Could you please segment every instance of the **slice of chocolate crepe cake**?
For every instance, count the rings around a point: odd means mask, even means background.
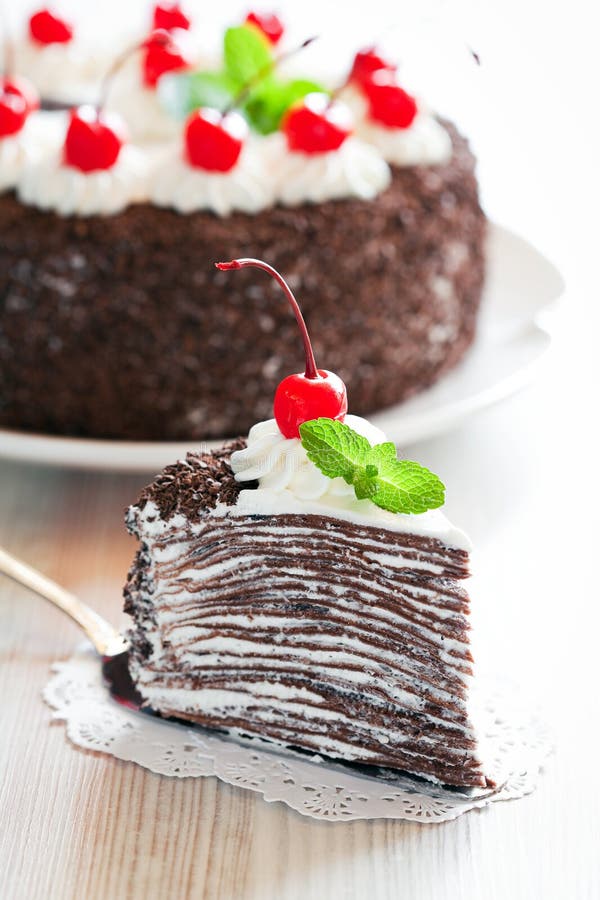
[[[396,448],[379,430],[362,418],[347,415],[346,387],[336,374],[317,368],[304,320],[290,289],[278,273],[262,261],[245,259],[217,265],[224,269],[254,266],[268,271],[284,290],[303,335],[306,371],[282,380],[274,397],[275,418],[253,426],[248,437],[212,453],[192,453],[159,475],[127,513],[128,528],[141,542],[125,590],[127,612],[133,617],[129,663],[131,677],[145,704],[161,714],[321,754],[334,759],[407,772],[435,782],[465,788],[494,788],[494,779],[484,763],[472,709],[472,659],[470,647],[469,599],[461,582],[469,575],[469,542],[437,509],[444,503],[444,486],[435,475],[414,462],[396,459]]]
[[[283,439],[273,421],[253,428],[247,449],[241,441],[213,453],[193,454],[164,470],[128,511],[128,528],[142,542],[126,586],[126,609],[133,617],[130,665],[132,677],[147,704],[162,714],[311,750],[334,758],[395,768],[449,785],[489,787],[469,709],[472,669],[469,641],[469,599],[461,582],[469,575],[468,541],[436,510],[416,516],[394,514],[351,496],[313,468],[300,442]],[[256,482],[261,457],[274,467]],[[367,425],[354,417],[345,418],[355,428]]]

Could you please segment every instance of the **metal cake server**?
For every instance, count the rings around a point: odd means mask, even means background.
[[[161,716],[155,710],[142,705],[143,701],[130,676],[128,666],[128,642],[113,626],[73,594],[25,563],[19,560],[0,547],[0,572],[56,606],[81,628],[91,642],[101,658],[103,677],[111,694],[115,700],[131,709],[155,716]],[[335,769],[385,782],[396,788],[410,792],[424,794],[437,798],[463,796],[470,799],[488,797],[501,790],[502,784],[493,789],[465,788],[435,784],[410,774],[380,767],[315,757],[314,752],[291,747],[274,747],[272,743],[253,737],[245,739],[222,732],[223,737],[245,746],[251,746],[264,752],[288,755],[324,764]],[[168,719],[188,727],[204,731],[202,726],[181,720]]]
[[[0,547],[0,572],[54,605],[79,626],[91,642],[101,658],[103,675],[113,697],[130,708],[142,709],[142,699],[130,678],[127,662],[128,656],[128,644],[125,638],[108,622],[73,594],[25,563],[19,560]]]

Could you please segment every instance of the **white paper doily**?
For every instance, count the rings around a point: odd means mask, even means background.
[[[527,710],[517,708],[512,691],[495,684],[486,707],[486,737],[493,743],[496,771],[504,773],[506,780],[501,789],[488,797],[466,797],[406,779],[393,785],[311,757],[277,752],[262,743],[246,744],[194,727],[168,722],[127,708],[114,701],[103,683],[99,658],[89,647],[78,650],[70,660],[55,664],[52,677],[44,691],[44,699],[54,710],[53,719],[65,722],[68,737],[77,746],[135,763],[156,773],[173,777],[216,776],[226,783],[261,793],[267,802],[280,801],[304,815],[331,821],[377,818],[390,818],[431,823],[450,820],[471,809],[483,807],[494,801],[520,798],[534,790],[545,760],[553,747],[544,725]]]

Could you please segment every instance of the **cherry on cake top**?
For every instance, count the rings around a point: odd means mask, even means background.
[[[167,29],[156,29],[142,46],[143,51],[142,62],[142,76],[144,85],[151,89],[155,89],[160,78],[167,73],[187,70],[191,68],[191,62],[187,57],[177,40],[176,35]],[[155,36],[163,34],[163,40],[157,40]]]
[[[258,28],[272,45],[277,45],[281,39],[284,33],[284,26],[280,18],[275,13],[262,13],[251,11],[246,15],[245,23]]]
[[[22,130],[30,113],[39,108],[39,97],[34,87],[25,79],[13,76],[0,76],[0,139],[14,136]]]
[[[71,23],[48,8],[42,8],[31,15],[29,22],[29,33],[32,40],[39,45],[64,44],[70,43],[73,39],[74,33],[74,29]]]
[[[397,66],[384,58],[375,47],[369,47],[356,53],[348,80],[349,84],[354,84],[365,96],[368,106],[368,115],[371,120],[387,127],[403,129],[410,127],[418,112],[416,99],[400,86],[397,80]]]
[[[379,53],[375,47],[370,47],[358,51],[355,56],[349,78],[349,82],[353,82],[362,87],[375,72],[384,70],[395,73],[397,69],[397,65],[388,61]]]
[[[100,110],[90,105],[83,105],[71,111],[63,149],[63,160],[66,165],[86,173],[111,169],[117,161],[126,138],[124,125],[118,116]]]
[[[216,268],[224,271],[254,267],[267,272],[281,287],[292,309],[301,333],[305,356],[305,372],[289,375],[281,381],[276,390],[274,401],[274,413],[277,424],[285,438],[300,438],[299,428],[304,423],[321,417],[343,422],[348,408],[346,387],[341,379],[335,373],[317,368],[312,345],[302,313],[291,289],[279,272],[264,261],[251,258],[243,258],[229,261],[215,263]]]
[[[153,10],[152,25],[152,29],[164,29],[168,31],[176,29],[189,30],[191,26],[191,21],[178,2],[165,2],[156,3]]]
[[[173,46],[172,34],[163,29],[156,29],[140,44],[130,49],[117,59],[106,75],[101,90],[100,101],[96,106],[84,105],[74,108],[71,112],[63,149],[63,163],[84,173],[109,170],[116,164],[126,138],[126,128],[120,117],[105,111],[104,107],[106,98],[113,79],[125,61],[135,52],[141,49],[147,53],[153,50],[165,50]]]
[[[235,110],[223,113],[211,108],[202,108],[192,113],[186,122],[184,134],[186,159],[191,166],[210,172],[228,172],[236,165],[249,131],[247,123],[243,116]]]
[[[372,120],[389,128],[405,129],[410,127],[416,117],[418,110],[416,99],[402,88],[396,81],[395,74],[384,70],[379,70],[364,82],[363,88],[369,105],[369,116]]]
[[[310,93],[289,108],[283,119],[281,128],[286,137],[289,150],[312,154],[330,152],[339,149],[352,132],[352,117],[349,108],[341,102],[333,99],[327,93]]]

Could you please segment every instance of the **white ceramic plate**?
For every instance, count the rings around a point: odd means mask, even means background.
[[[500,401],[523,387],[531,380],[551,342],[546,316],[564,291],[563,279],[556,268],[529,243],[507,229],[492,224],[489,235],[488,271],[477,340],[466,358],[459,366],[432,388],[406,402],[370,417],[400,446],[436,435],[457,425],[473,413]],[[153,472],[185,455],[188,449],[200,449],[199,442],[131,442],[59,437],[0,430],[0,457],[42,464],[106,470]],[[203,448],[216,446],[223,441],[202,443]]]

